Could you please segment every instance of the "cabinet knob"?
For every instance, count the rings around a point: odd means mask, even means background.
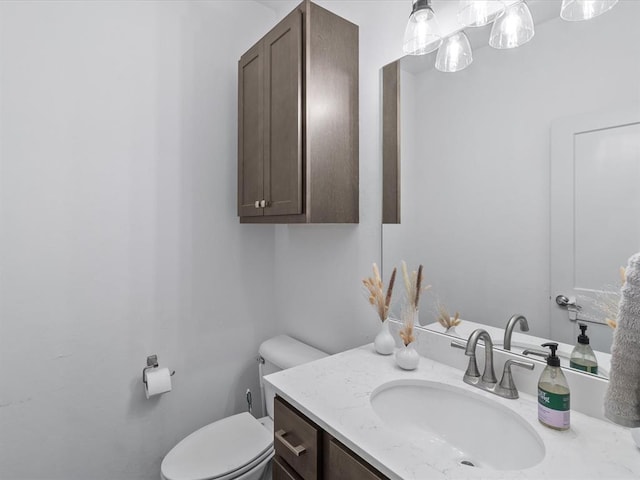
[[[266,201],[265,200],[261,200],[260,202],[260,206],[261,208],[265,208],[267,205]]]
[[[260,208],[260,201],[255,201],[255,205],[254,203],[255,208]]]

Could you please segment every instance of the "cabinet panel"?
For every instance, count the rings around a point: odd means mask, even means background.
[[[255,208],[255,202],[264,199],[263,184],[264,150],[263,126],[264,122],[264,77],[262,44],[258,44],[251,49],[240,59],[238,69],[239,80],[238,99],[239,110],[238,139],[238,215],[243,216],[251,216],[262,215],[262,208]]]
[[[280,398],[276,397],[274,404],[274,431],[275,435],[274,442],[275,452],[305,480],[316,480],[318,476],[319,465],[318,461],[320,442],[320,429],[300,414]]]
[[[328,457],[327,467],[324,475],[325,480],[351,480],[355,479],[362,480],[383,480],[386,478],[378,472],[374,470],[352,452],[331,437],[328,442],[328,452],[324,452]]]
[[[401,224],[400,201],[401,203],[400,162],[400,72],[399,60],[387,65],[383,68],[383,187],[382,220],[384,224]]]
[[[265,61],[265,122],[265,165],[264,182],[265,196],[269,206],[264,210],[264,215],[285,215],[302,213],[302,126],[301,122],[302,108],[302,13],[296,9],[264,37]]]
[[[311,223],[359,223],[359,168],[358,164],[359,150],[359,102],[358,95],[359,69],[358,30],[357,26],[317,5],[310,2],[306,37],[307,52],[306,93],[306,156],[313,161],[308,162],[307,176],[309,205],[308,215]]]
[[[282,459],[276,456],[273,460],[272,475],[273,480],[302,480]]]

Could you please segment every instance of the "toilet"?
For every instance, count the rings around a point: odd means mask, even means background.
[[[267,416],[257,420],[248,411],[224,418],[201,428],[180,441],[164,458],[161,465],[161,480],[261,480],[268,473],[271,459],[274,455],[273,438],[273,413],[275,392],[263,382],[263,376],[282,370],[325,357],[327,354],[286,335],[280,335],[264,341],[259,348],[258,364],[260,380],[261,397],[266,407]]]

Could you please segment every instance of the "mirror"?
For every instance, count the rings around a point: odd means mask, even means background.
[[[490,27],[466,30],[473,46],[474,62],[468,69],[448,75],[433,69],[435,54],[399,60],[399,146],[401,168],[398,183],[401,224],[383,224],[382,258],[385,275],[404,259],[412,270],[423,263],[426,282],[433,285],[420,304],[420,324],[434,324],[440,303],[466,320],[503,330],[512,314],[523,314],[529,321],[529,335],[564,343],[572,350],[579,333],[577,322],[587,322],[592,347],[605,355],[610,349],[612,330],[606,323],[602,305],[614,301],[620,285],[619,270],[640,247],[640,126],[640,2],[620,2],[613,10],[591,21],[569,23],[558,18],[559,2],[529,2],[536,24],[536,34],[531,42],[513,50],[496,50],[487,46]],[[560,293],[586,307],[577,313],[555,302]],[[392,316],[398,317],[400,302],[396,301]]]

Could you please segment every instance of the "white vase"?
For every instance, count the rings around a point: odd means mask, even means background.
[[[374,347],[377,353],[384,355],[389,355],[393,353],[395,348],[395,342],[394,338],[390,332],[389,327],[388,319],[385,319],[382,323],[379,333],[376,336],[374,340]]]
[[[419,356],[418,352],[414,349],[414,341],[408,345],[404,346],[397,350],[396,355],[396,362],[401,369],[408,370],[413,370],[417,368],[419,361]]]

